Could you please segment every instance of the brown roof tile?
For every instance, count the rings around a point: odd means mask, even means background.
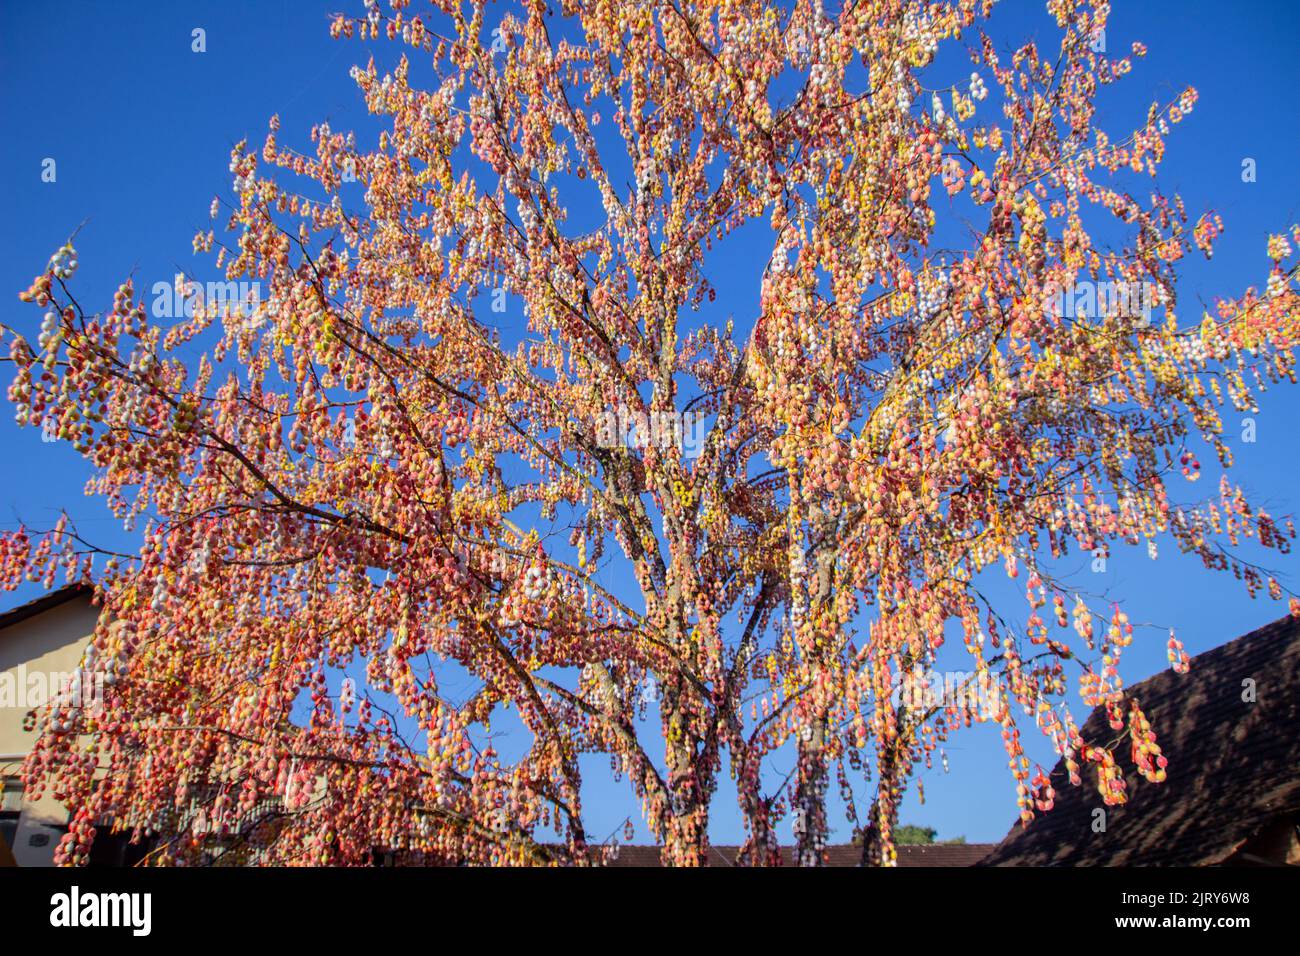
[[[1061,761],[1050,775],[1057,794],[1054,808],[1023,827],[1018,822],[981,865],[1082,866],[1210,865],[1221,862],[1272,821],[1300,815],[1300,621],[1286,617],[1192,659],[1190,672],[1182,675],[1167,670],[1128,689],[1128,697],[1138,699],[1169,762],[1166,782],[1151,785],[1136,772],[1126,731],[1111,731],[1104,708],[1096,709],[1081,729],[1089,743],[1107,742],[1126,776],[1128,802],[1106,809],[1105,832],[1093,833],[1094,810],[1105,807],[1095,787],[1095,774],[1085,770],[1083,787],[1071,786]],[[1243,701],[1244,681],[1254,681],[1255,702]]]

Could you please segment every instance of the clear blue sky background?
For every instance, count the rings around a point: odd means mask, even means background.
[[[40,313],[15,297],[84,219],[77,243],[82,265],[73,286],[88,309],[101,309],[128,273],[144,291],[182,269],[207,271],[210,260],[193,258],[189,244],[196,229],[207,228],[209,201],[230,195],[229,148],[242,137],[259,147],[271,113],[281,114],[281,142],[305,145],[311,124],[328,119],[334,129],[371,129],[347,69],[368,56],[362,46],[328,39],[328,14],[338,9],[360,14],[360,0],[182,0],[153,3],[67,2],[56,5],[9,3],[0,14],[0,183],[0,295],[6,323],[34,331]],[[1267,233],[1285,231],[1300,214],[1300,190],[1296,188],[1300,5],[1288,1],[1241,3],[1119,0],[1107,34],[1112,54],[1140,38],[1151,50],[1124,81],[1100,94],[1100,125],[1122,133],[1141,121],[1152,98],[1166,100],[1190,83],[1202,94],[1195,111],[1175,131],[1159,178],[1164,190],[1181,192],[1193,217],[1208,207],[1220,211],[1228,227],[1211,263],[1189,258],[1179,289],[1184,317],[1200,315],[1190,304],[1264,283],[1268,264],[1263,254]],[[1134,619],[1176,628],[1191,654],[1199,653],[1279,616],[1285,608],[1262,599],[1253,603],[1231,576],[1207,574],[1167,546],[1157,563],[1135,555],[1112,560],[1102,582],[1079,560],[1086,588],[1124,599]],[[0,524],[45,527],[66,507],[84,532],[111,546],[130,542],[102,504],[82,497],[88,467],[68,446],[42,443],[38,430],[18,430],[7,410],[0,413]],[[910,795],[902,819],[973,840],[999,840],[1015,818],[1014,787],[995,731],[984,727],[952,741],[949,773],[925,772],[926,804]],[[1254,445],[1235,441],[1238,479],[1277,515],[1300,505],[1295,478],[1300,391],[1281,387],[1265,395]],[[602,836],[637,811],[625,784],[605,780],[596,759],[586,799],[593,835]],[[747,255],[741,238],[728,252],[731,263],[755,262],[752,275],[737,267],[717,283],[738,319],[752,315],[765,248]],[[995,36],[1008,41],[1054,33],[1040,3],[1003,0],[993,18]],[[1133,682],[1165,667],[1164,631],[1145,630],[1126,655],[1125,676]],[[736,842],[742,831],[734,805],[725,787],[716,801],[714,841]],[[1211,493],[1218,476],[1207,453],[1205,478],[1185,498]],[[1018,583],[1002,607],[1024,619]],[[207,52],[191,53],[191,30],[206,29]],[[1240,164],[1247,157],[1256,160],[1256,182],[1243,183]],[[42,160],[57,161],[57,182],[41,182]],[[395,46],[382,42],[375,48],[385,66],[394,62]],[[1031,739],[1031,754],[1051,765],[1050,750]],[[1296,588],[1294,560],[1282,564],[1286,583]],[[1241,436],[1229,417],[1229,437]],[[3,605],[30,597],[21,591]]]

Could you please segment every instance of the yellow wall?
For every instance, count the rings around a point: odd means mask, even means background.
[[[0,630],[0,678],[12,691],[21,675],[29,679],[34,674],[48,686],[54,674],[72,674],[79,665],[83,648],[93,633],[99,612],[91,603],[88,595],[82,595]],[[67,811],[48,794],[37,802],[24,801],[13,853],[19,866],[50,866],[61,833],[47,827],[67,824]],[[23,757],[32,748],[34,734],[24,731],[22,726],[30,700],[6,707],[5,686],[0,683],[0,776],[19,776]],[[31,839],[42,834],[50,838],[44,847],[31,846]],[[13,675],[5,682],[4,674]]]

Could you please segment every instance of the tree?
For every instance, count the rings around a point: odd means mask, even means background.
[[[937,831],[933,828],[914,825],[904,825],[896,828],[894,832],[894,842],[899,845],[930,845],[936,842]]]
[[[1050,739],[1073,771],[1096,762],[1102,799],[1122,803],[1126,786],[1105,741],[1084,741],[1068,703],[1075,678],[1086,706],[1106,704],[1148,782],[1164,780],[1166,761],[1138,702],[1126,698],[1117,665],[1135,630],[1124,609],[1068,590],[1060,566],[1164,538],[1278,599],[1282,586],[1233,550],[1243,538],[1285,552],[1293,535],[1226,480],[1207,501],[1176,504],[1178,475],[1196,480],[1198,439],[1231,464],[1219,406],[1253,410],[1257,383],[1294,378],[1297,299],[1288,237],[1270,237],[1268,283],[1189,321],[1177,298],[1176,266],[1195,246],[1208,256],[1223,223],[1211,213],[1191,224],[1180,199],[1143,186],[1196,92],[1155,104],[1127,136],[1094,129],[1093,97],[1132,65],[1094,50],[1109,5],[1052,0],[1060,42],[999,53],[984,29],[987,3],[805,2],[527,3],[491,24],[486,8],[448,2],[420,15],[376,3],[331,27],[339,40],[387,40],[404,50],[394,69],[353,68],[368,110],[387,125],[374,150],[322,123],[304,153],[282,143],[276,118],[261,149],[233,149],[234,203],[195,243],[232,282],[257,283],[245,302],[200,300],[185,282],[186,318],[165,330],[128,280],[105,311],[88,313],[73,295],[71,242],[21,297],[46,311],[38,342],[7,326],[18,420],[75,445],[97,469],[92,486],[125,521],[143,520],[138,554],[105,554],[68,523],[3,538],[5,581],[93,579],[105,613],[84,666],[112,678],[101,710],[46,709],[24,780],[66,798],[74,816],[58,859],[83,863],[98,823],[167,834],[153,858],[363,864],[378,847],[411,861],[598,863],[606,851],[583,823],[581,756],[602,753],[635,794],[668,864],[702,864],[718,774],[730,767],[748,830],[744,862],[772,863],[782,820],[797,832],[799,863],[822,862],[832,772],[861,831],[865,863],[892,863],[900,793],[950,734],[976,721],[1000,724],[1024,820],[1052,807],[1053,787],[1020,744],[1027,720]],[[754,316],[721,320],[710,278],[740,228],[772,237]],[[987,601],[981,583],[1000,566],[1026,584],[1023,632]],[[965,649],[969,677],[938,692],[929,679],[944,645]],[[976,70],[955,83],[934,64],[940,44],[966,48]],[[489,729],[506,721],[526,729],[528,746],[503,754]],[[457,673],[477,682],[465,701],[439,691]],[[505,301],[526,317],[526,331],[499,320]],[[771,772],[778,751],[796,764],[785,781]],[[1172,665],[1187,659],[1170,633]],[[658,734],[637,718],[657,710]]]

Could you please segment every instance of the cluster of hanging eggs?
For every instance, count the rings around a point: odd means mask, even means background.
[[[77,252],[70,242],[65,244],[49,259],[49,269],[55,277],[64,280],[70,279],[78,268]]]
[[[526,619],[531,606],[541,603],[544,599],[550,586],[550,573],[546,564],[545,555],[539,551],[516,581],[516,586],[506,593],[502,600],[500,615],[503,626],[511,627]]]

